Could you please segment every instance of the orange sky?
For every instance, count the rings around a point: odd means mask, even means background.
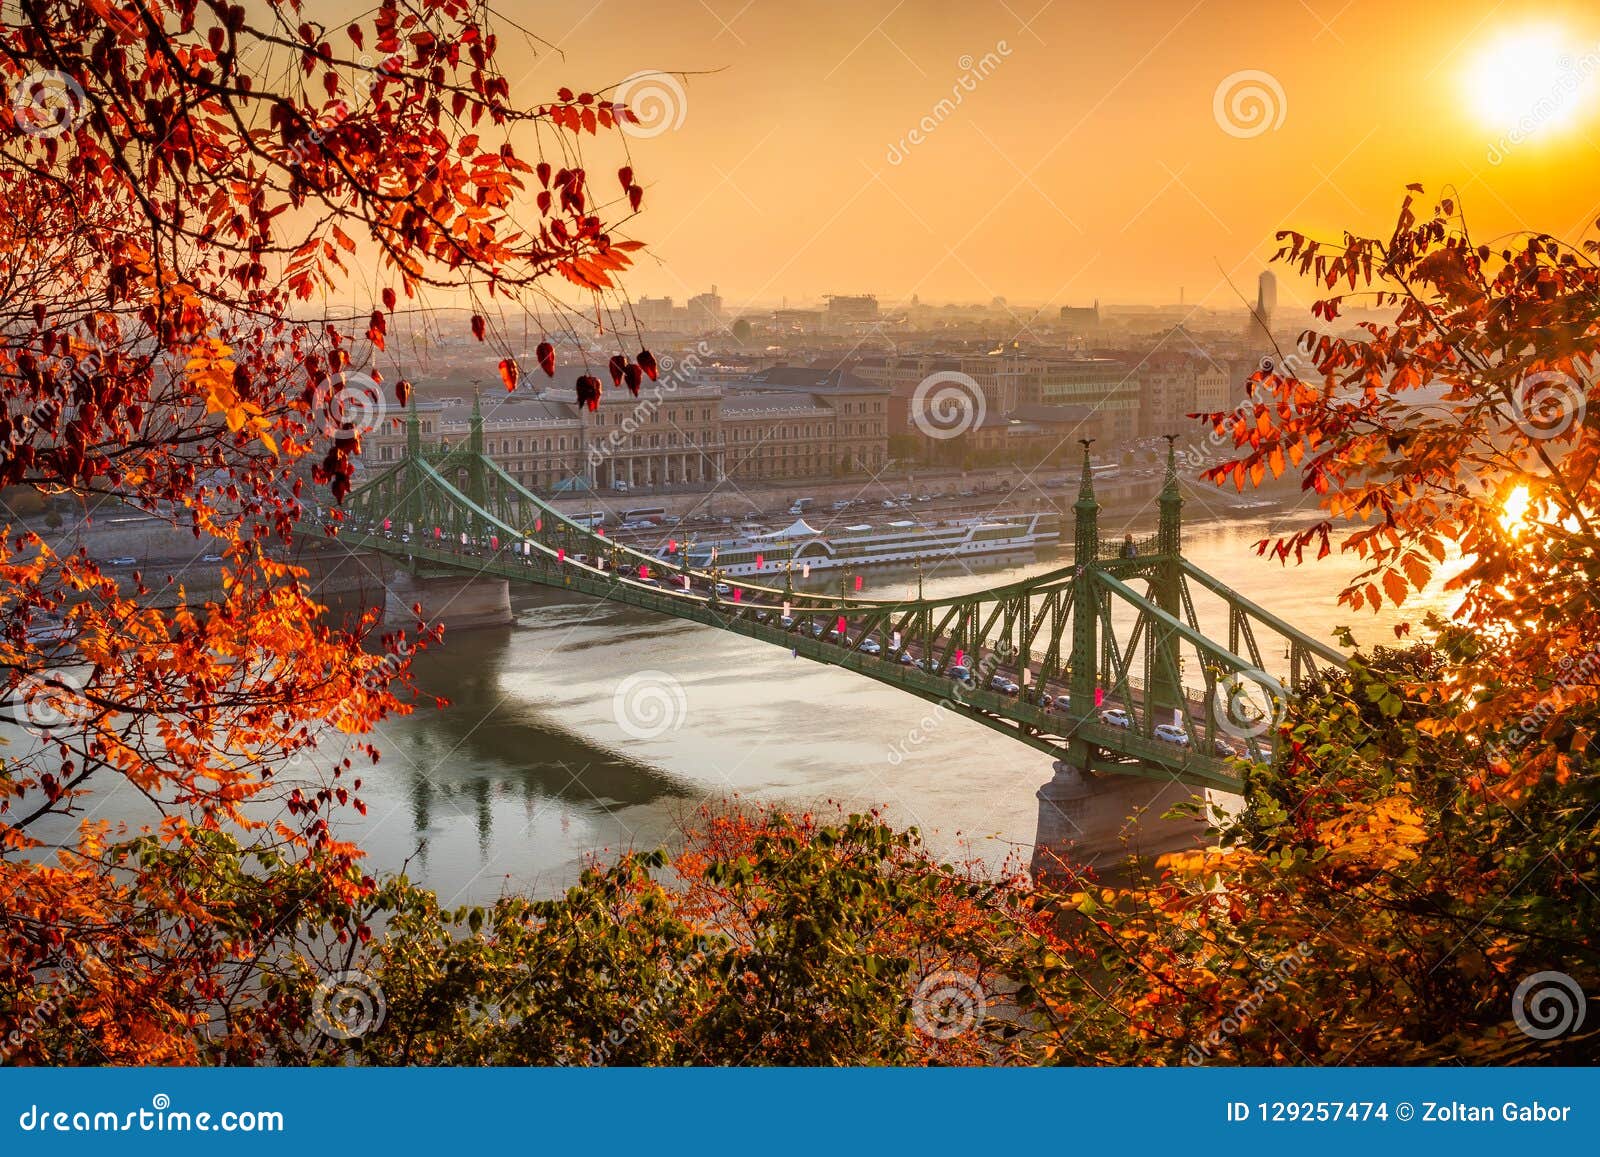
[[[1407,181],[1458,185],[1480,236],[1530,224],[1569,236],[1600,211],[1593,174],[1600,154],[1600,9],[1563,0],[1130,0],[1115,4],[1035,0],[580,0],[559,5],[502,3],[501,11],[563,49],[534,56],[523,37],[502,25],[501,64],[522,101],[564,84],[591,89],[644,70],[693,71],[661,132],[632,142],[635,164],[649,191],[637,234],[651,246],[630,291],[683,298],[717,283],[730,308],[870,290],[889,303],[918,293],[924,301],[984,301],[1001,294],[1017,305],[1174,300],[1236,306],[1222,270],[1247,291],[1281,228],[1386,230]],[[1484,55],[1543,27],[1567,54],[1578,91],[1563,94],[1564,120],[1512,141],[1510,107],[1496,126],[1480,111]],[[1264,72],[1273,125],[1258,133],[1237,118],[1226,132],[1213,108],[1223,78],[1248,70]],[[992,67],[920,143],[906,147],[908,134],[987,52]],[[1555,60],[1512,51],[1524,102],[1561,84]],[[1280,292],[1287,308],[1309,298],[1287,281]]]

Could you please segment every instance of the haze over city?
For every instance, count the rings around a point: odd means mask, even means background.
[[[675,5],[666,20],[648,0],[606,0],[537,25],[553,45],[527,64],[531,83],[546,87],[601,76],[614,83],[640,71],[684,72],[657,134],[632,142],[636,166],[648,177],[650,258],[640,264],[634,292],[682,298],[716,284],[732,306],[794,304],[830,293],[876,292],[887,306],[917,295],[924,301],[986,302],[996,296],[1036,306],[1114,302],[1238,306],[1227,275],[1248,295],[1255,271],[1273,255],[1275,230],[1294,227],[1337,240],[1344,228],[1378,234],[1390,227],[1406,182],[1455,187],[1484,238],[1531,224],[1578,231],[1600,211],[1591,188],[1563,177],[1599,161],[1594,94],[1600,18],[1592,4],[1357,0],[1161,0],[1124,6],[1108,21],[1064,0],[776,3],[721,0]],[[1511,144],[1519,119],[1549,93],[1565,109]],[[1226,125],[1215,114],[1220,84],[1243,71],[1228,93],[1243,100]],[[1308,305],[1309,293],[1285,281],[1285,302]],[[1503,81],[1507,60],[1522,67],[1512,82]],[[907,138],[928,117],[921,144]]]

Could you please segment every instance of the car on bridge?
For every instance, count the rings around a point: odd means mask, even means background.
[[[1179,746],[1186,747],[1190,746],[1191,740],[1187,731],[1179,725],[1173,724],[1159,724],[1153,728],[1153,736],[1159,740]]]
[[[1054,704],[1055,709],[1066,712],[1072,710],[1072,702],[1070,696],[1064,694],[1056,697]]]
[[[924,660],[916,658],[906,651],[901,651],[899,657],[899,661],[901,665],[912,667],[919,670],[927,670],[927,664]]]
[[[797,619],[791,615],[783,615],[779,620],[779,626],[786,631],[793,631],[797,625]]]
[[[951,664],[945,671],[946,676],[957,681],[970,685],[974,683],[970,669],[963,665]]]
[[[858,650],[866,655],[879,656],[882,652],[882,647],[876,640],[869,638],[860,643]]]
[[[1132,725],[1131,717],[1125,709],[1119,708],[1111,708],[1100,711],[1099,718],[1104,725],[1126,729],[1131,729]]]
[[[1239,756],[1240,752],[1235,746],[1219,738],[1213,738],[1212,745],[1214,755],[1220,758],[1235,758]]]
[[[1020,685],[1008,677],[998,673],[991,676],[988,686],[990,690],[1011,696],[1017,696],[1020,692]]]

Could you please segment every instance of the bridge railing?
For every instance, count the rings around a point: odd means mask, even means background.
[[[1137,539],[1131,545],[1126,540],[1101,543],[1097,557],[1101,561],[1117,561],[1127,559],[1145,558],[1159,553],[1159,535],[1151,535],[1141,539]]]

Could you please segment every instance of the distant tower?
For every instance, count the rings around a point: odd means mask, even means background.
[[[1244,337],[1247,345],[1268,348],[1272,345],[1271,337],[1274,314],[1277,302],[1276,276],[1270,271],[1263,271],[1258,280],[1258,292],[1257,301],[1246,324]]]
[[[1256,311],[1264,324],[1270,325],[1277,302],[1277,289],[1275,275],[1270,271],[1262,271],[1258,284],[1258,296]]]

